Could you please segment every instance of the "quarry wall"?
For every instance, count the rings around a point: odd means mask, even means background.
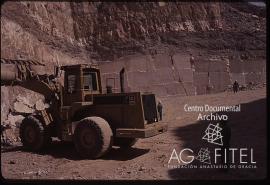
[[[120,92],[120,85],[119,72],[124,67],[126,72],[125,79],[125,91],[131,91],[152,92],[159,96],[169,96],[174,95],[189,96],[203,94],[223,92],[229,89],[234,81],[237,80],[240,86],[246,87],[248,84],[252,83],[253,85],[266,83],[266,66],[265,61],[244,61],[237,59],[200,58],[200,57],[195,58],[195,69],[191,68],[189,54],[178,53],[173,55],[163,54],[153,55],[141,55],[124,57],[114,62],[99,62],[102,74],[103,91],[106,92],[106,85],[112,86],[115,92]],[[208,89],[209,85],[211,89]]]

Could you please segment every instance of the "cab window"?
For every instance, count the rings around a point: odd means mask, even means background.
[[[97,80],[96,73],[94,72],[84,72],[83,75],[83,87],[85,90],[89,90],[96,91],[98,90],[97,84]]]
[[[76,82],[76,76],[74,75],[68,75],[67,78],[67,82],[68,82],[67,86],[67,90],[69,94],[71,94],[75,92]]]

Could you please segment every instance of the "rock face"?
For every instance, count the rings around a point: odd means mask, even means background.
[[[182,32],[191,32],[215,30],[222,29],[223,25],[220,13],[220,3],[170,3],[144,2],[124,3],[126,2],[116,3],[112,2],[110,3],[71,3],[71,8],[73,12],[73,18],[75,22],[74,29],[75,38],[84,42],[89,50],[99,54],[102,53],[101,58],[106,59],[116,55],[120,56],[131,53],[137,50],[144,50],[148,46],[166,40],[167,34],[172,34]],[[92,57],[100,57],[94,55]]]
[[[53,73],[53,66],[57,63],[61,65],[94,62],[98,62],[101,66],[104,88],[107,83],[112,83],[113,79],[119,82],[118,73],[123,66],[127,69],[126,79],[127,91],[155,92],[158,96],[177,95],[191,95],[208,93],[206,88],[209,83],[213,86],[212,92],[221,92],[236,79],[242,84],[252,82],[261,83],[265,82],[266,30],[266,12],[264,7],[260,8],[247,3],[195,2],[66,2],[25,2],[5,2],[1,7],[1,57],[15,59],[28,59],[37,60],[46,64],[46,72]],[[31,97],[32,104],[42,97],[20,87],[1,87],[1,120],[6,119],[9,111],[26,105],[17,105],[13,107],[16,97],[20,94],[25,97]],[[195,72],[191,69],[189,61],[189,53],[193,53],[196,59]],[[229,73],[226,69],[227,59],[231,67]],[[119,90],[119,84],[116,82],[115,91]],[[36,108],[45,108],[38,104]]]
[[[73,63],[77,63],[82,60],[88,60],[84,53],[84,48],[80,47],[80,43],[74,39],[74,35],[73,26],[69,4],[65,5],[65,3],[30,3],[20,2],[16,3],[8,2],[2,6],[1,13],[2,13],[1,20],[1,47],[1,56],[4,58],[31,58],[47,64],[49,72],[53,72],[50,65],[58,62],[62,64]]]
[[[210,49],[214,51],[228,49],[245,50],[263,50],[265,45],[265,9],[257,8],[246,3],[226,3],[214,2],[210,3],[186,2],[122,2],[118,3],[114,2],[7,2],[3,4],[1,11],[1,51],[2,57],[16,58],[20,57],[37,59],[46,63],[54,63],[58,61],[61,63],[74,63],[93,59],[100,60],[112,60],[119,57],[138,52],[143,53],[148,52],[153,48],[158,49],[170,45],[178,49]]]

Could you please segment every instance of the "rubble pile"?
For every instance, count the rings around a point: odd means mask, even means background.
[[[34,108],[33,110],[34,105],[30,103],[28,99],[25,98],[27,97],[23,97],[19,95],[18,97],[17,95],[16,101],[15,101],[13,106],[14,110],[14,112],[19,113],[32,113],[34,112]]]
[[[49,105],[45,103],[42,99],[40,99],[34,103],[30,103],[29,98],[18,95],[15,100],[7,116],[3,121],[1,118],[1,144],[4,145],[11,145],[15,144],[20,141],[19,134],[19,129],[21,121],[28,115],[35,112],[37,110],[43,110],[49,107]]]

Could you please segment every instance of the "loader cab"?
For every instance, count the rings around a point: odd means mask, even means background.
[[[62,91],[63,97],[62,95],[63,99],[62,102],[64,106],[69,106],[74,102],[81,102],[92,101],[94,93],[95,94],[101,94],[102,92],[100,73],[100,70],[92,65],[84,64],[80,64],[78,65],[62,66],[61,68],[64,72],[64,87]]]

